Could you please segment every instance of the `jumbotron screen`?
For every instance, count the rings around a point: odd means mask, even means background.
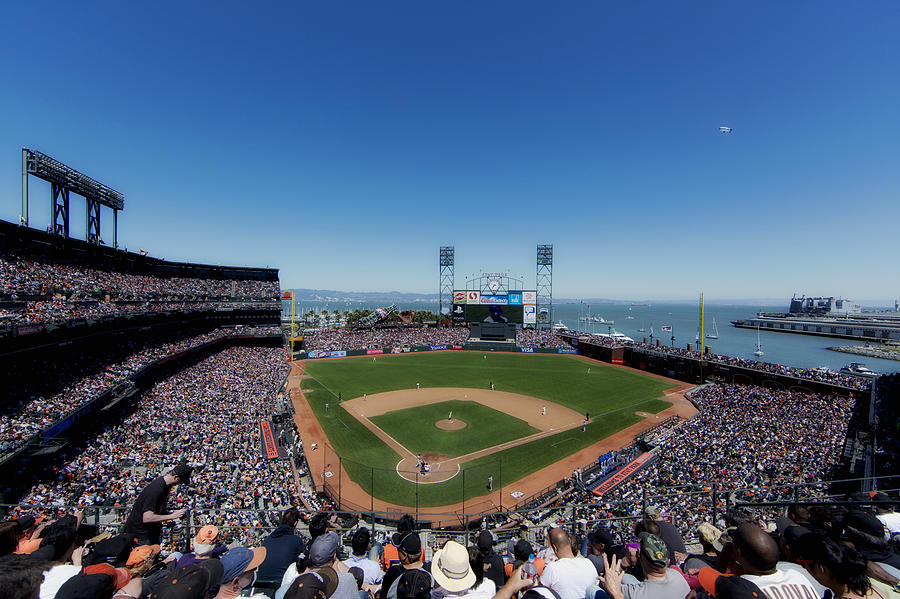
[[[479,322],[490,323],[534,324],[536,320],[536,291],[510,291],[505,294],[484,294],[478,291],[468,291],[456,290],[454,294],[454,304],[452,310],[452,320],[458,324]]]
[[[500,323],[506,323],[523,324],[524,320],[523,305],[465,305],[465,319],[466,323],[475,322]]]

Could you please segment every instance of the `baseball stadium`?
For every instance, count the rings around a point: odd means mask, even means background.
[[[251,586],[268,597],[291,586],[286,570],[324,552],[337,569],[337,555],[381,555],[390,546],[429,561],[454,540],[515,563],[514,544],[546,556],[574,547],[584,553],[644,542],[639,529],[667,530],[672,559],[686,565],[689,552],[722,552],[723,529],[753,520],[774,532],[786,511],[798,520],[816,510],[852,505],[863,525],[891,511],[894,475],[875,441],[883,422],[895,422],[900,377],[885,374],[874,380],[823,369],[807,369],[712,353],[709,349],[572,330],[554,323],[553,244],[536,246],[534,282],[493,271],[457,280],[455,246],[434,247],[434,272],[420,273],[424,281],[438,274],[439,311],[422,314],[398,304],[342,315],[297,314],[294,292],[281,283],[278,269],[171,261],[120,248],[116,226],[126,197],[41,151],[23,148],[23,203],[21,223],[0,222],[0,398],[0,465],[6,553],[43,553],[60,565],[71,562],[72,549],[56,554],[56,535],[92,561],[131,567],[130,577],[152,586],[186,555],[202,558],[214,549],[243,574],[260,567]],[[49,187],[53,210],[48,228],[29,220],[29,196]],[[85,197],[88,219],[85,239],[75,239],[69,224],[70,194]],[[299,544],[278,568],[269,558],[285,535]],[[113,216],[111,244],[101,243],[100,210]],[[107,538],[120,540],[127,559],[101,553]],[[864,549],[873,535],[855,537]]]

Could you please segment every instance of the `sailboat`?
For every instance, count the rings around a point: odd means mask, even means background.
[[[709,339],[718,339],[718,332],[715,317],[713,317],[713,332],[709,333],[706,334],[706,338]]]
[[[754,355],[758,357],[765,355],[762,349],[759,334],[759,324],[757,328],[758,337],[756,346],[756,350],[754,351]]]
[[[653,338],[654,334],[652,324],[650,327],[650,333],[649,335],[651,339]]]

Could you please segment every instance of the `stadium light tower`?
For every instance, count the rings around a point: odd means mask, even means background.
[[[552,282],[553,260],[553,246],[552,245],[537,245],[536,274],[536,288],[537,320],[538,326],[542,325],[547,328],[552,322]]]
[[[20,216],[20,222],[24,227],[29,225],[28,194],[28,176],[32,175],[51,183],[51,215],[53,219],[51,232],[64,238],[69,238],[69,193],[73,192],[84,197],[86,201],[86,240],[93,244],[100,244],[100,212],[101,204],[113,209],[113,246],[117,248],[117,213],[124,208],[124,195],[64,164],[36,150],[22,148],[22,212]]]
[[[453,299],[453,293],[455,285],[455,246],[441,246],[439,256],[439,309],[441,317],[446,315],[444,311],[446,306],[447,314],[452,309]]]

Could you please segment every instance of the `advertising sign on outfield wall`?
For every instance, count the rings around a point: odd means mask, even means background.
[[[468,295],[467,291],[453,291],[453,304],[467,304],[467,295]]]
[[[536,324],[536,305],[523,305],[524,312],[523,317],[523,324]]]
[[[509,305],[508,296],[504,295],[482,295],[480,299],[480,303],[484,305]]]
[[[468,291],[466,298],[466,303],[475,304],[480,303],[480,291]]]
[[[428,348],[432,351],[437,351],[446,350],[450,349],[450,346],[446,345],[432,345]]]
[[[577,354],[577,350],[573,348],[561,348],[557,350],[559,354]]]
[[[463,349],[463,345],[452,345],[451,348],[453,350],[461,350]]]
[[[508,301],[509,305],[523,305],[523,292],[510,292],[508,295]]]
[[[366,352],[367,355],[380,355],[384,353],[384,349],[380,348],[377,348],[373,349],[367,349]]]
[[[465,323],[465,308],[463,304],[454,304],[452,310],[451,314],[452,322],[455,324],[461,324]]]
[[[535,353],[535,348],[531,347],[520,347],[519,346],[518,351],[522,353]]]
[[[523,291],[523,303],[526,305],[536,305],[536,291]]]
[[[323,358],[342,357],[346,357],[347,353],[345,350],[336,351],[313,350],[308,353],[309,358]]]

